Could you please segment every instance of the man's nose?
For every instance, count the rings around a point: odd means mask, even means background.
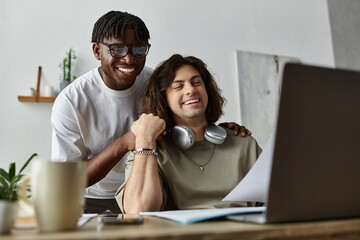
[[[192,96],[195,92],[196,91],[195,87],[191,84],[187,84],[185,85],[186,87],[185,86],[186,94]]]
[[[132,52],[128,52],[128,53],[124,58],[123,56],[122,61],[126,63],[127,64],[132,64],[134,62],[134,58],[136,58],[130,53]]]

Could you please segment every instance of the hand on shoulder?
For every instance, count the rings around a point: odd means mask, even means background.
[[[218,125],[228,129],[232,129],[233,131],[233,133],[236,137],[240,131],[240,135],[244,137],[248,135],[249,136],[253,135],[252,134],[251,131],[250,131],[244,126],[242,126],[234,122],[223,122],[225,123],[221,123]]]

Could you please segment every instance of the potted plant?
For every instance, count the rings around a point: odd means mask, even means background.
[[[71,47],[67,53],[66,51],[66,56],[60,64],[59,66],[62,70],[60,86],[60,91],[61,91],[67,86],[71,83],[71,81],[76,79],[76,77],[77,76],[73,75],[73,69],[74,61],[77,57],[76,58],[75,52]]]
[[[16,219],[17,213],[17,202],[19,198],[18,192],[19,188],[19,182],[23,176],[22,172],[30,162],[38,154],[34,153],[26,162],[21,169],[17,175],[16,172],[16,166],[15,162],[10,163],[8,172],[1,168],[0,169],[0,234],[9,233]]]

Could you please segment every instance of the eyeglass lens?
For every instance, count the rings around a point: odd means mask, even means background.
[[[132,46],[122,45],[112,46],[111,49],[111,51],[113,55],[113,57],[125,57],[128,53],[129,49],[134,57],[145,57],[147,54],[148,50],[148,46],[144,44],[138,44],[136,45],[130,45]]]

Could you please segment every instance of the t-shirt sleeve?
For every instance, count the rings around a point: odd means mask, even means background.
[[[87,154],[83,139],[81,135],[80,129],[76,115],[76,111],[72,107],[70,103],[67,99],[60,95],[56,100],[52,109],[51,119],[52,133],[52,144],[51,159],[54,161],[64,161],[78,159],[87,160]]]
[[[130,176],[132,169],[134,158],[134,154],[132,153],[130,153],[126,161],[125,174],[125,181],[119,188],[115,194],[115,198],[117,202],[122,213],[125,213],[123,207],[123,198],[125,187],[126,184],[128,179]]]

